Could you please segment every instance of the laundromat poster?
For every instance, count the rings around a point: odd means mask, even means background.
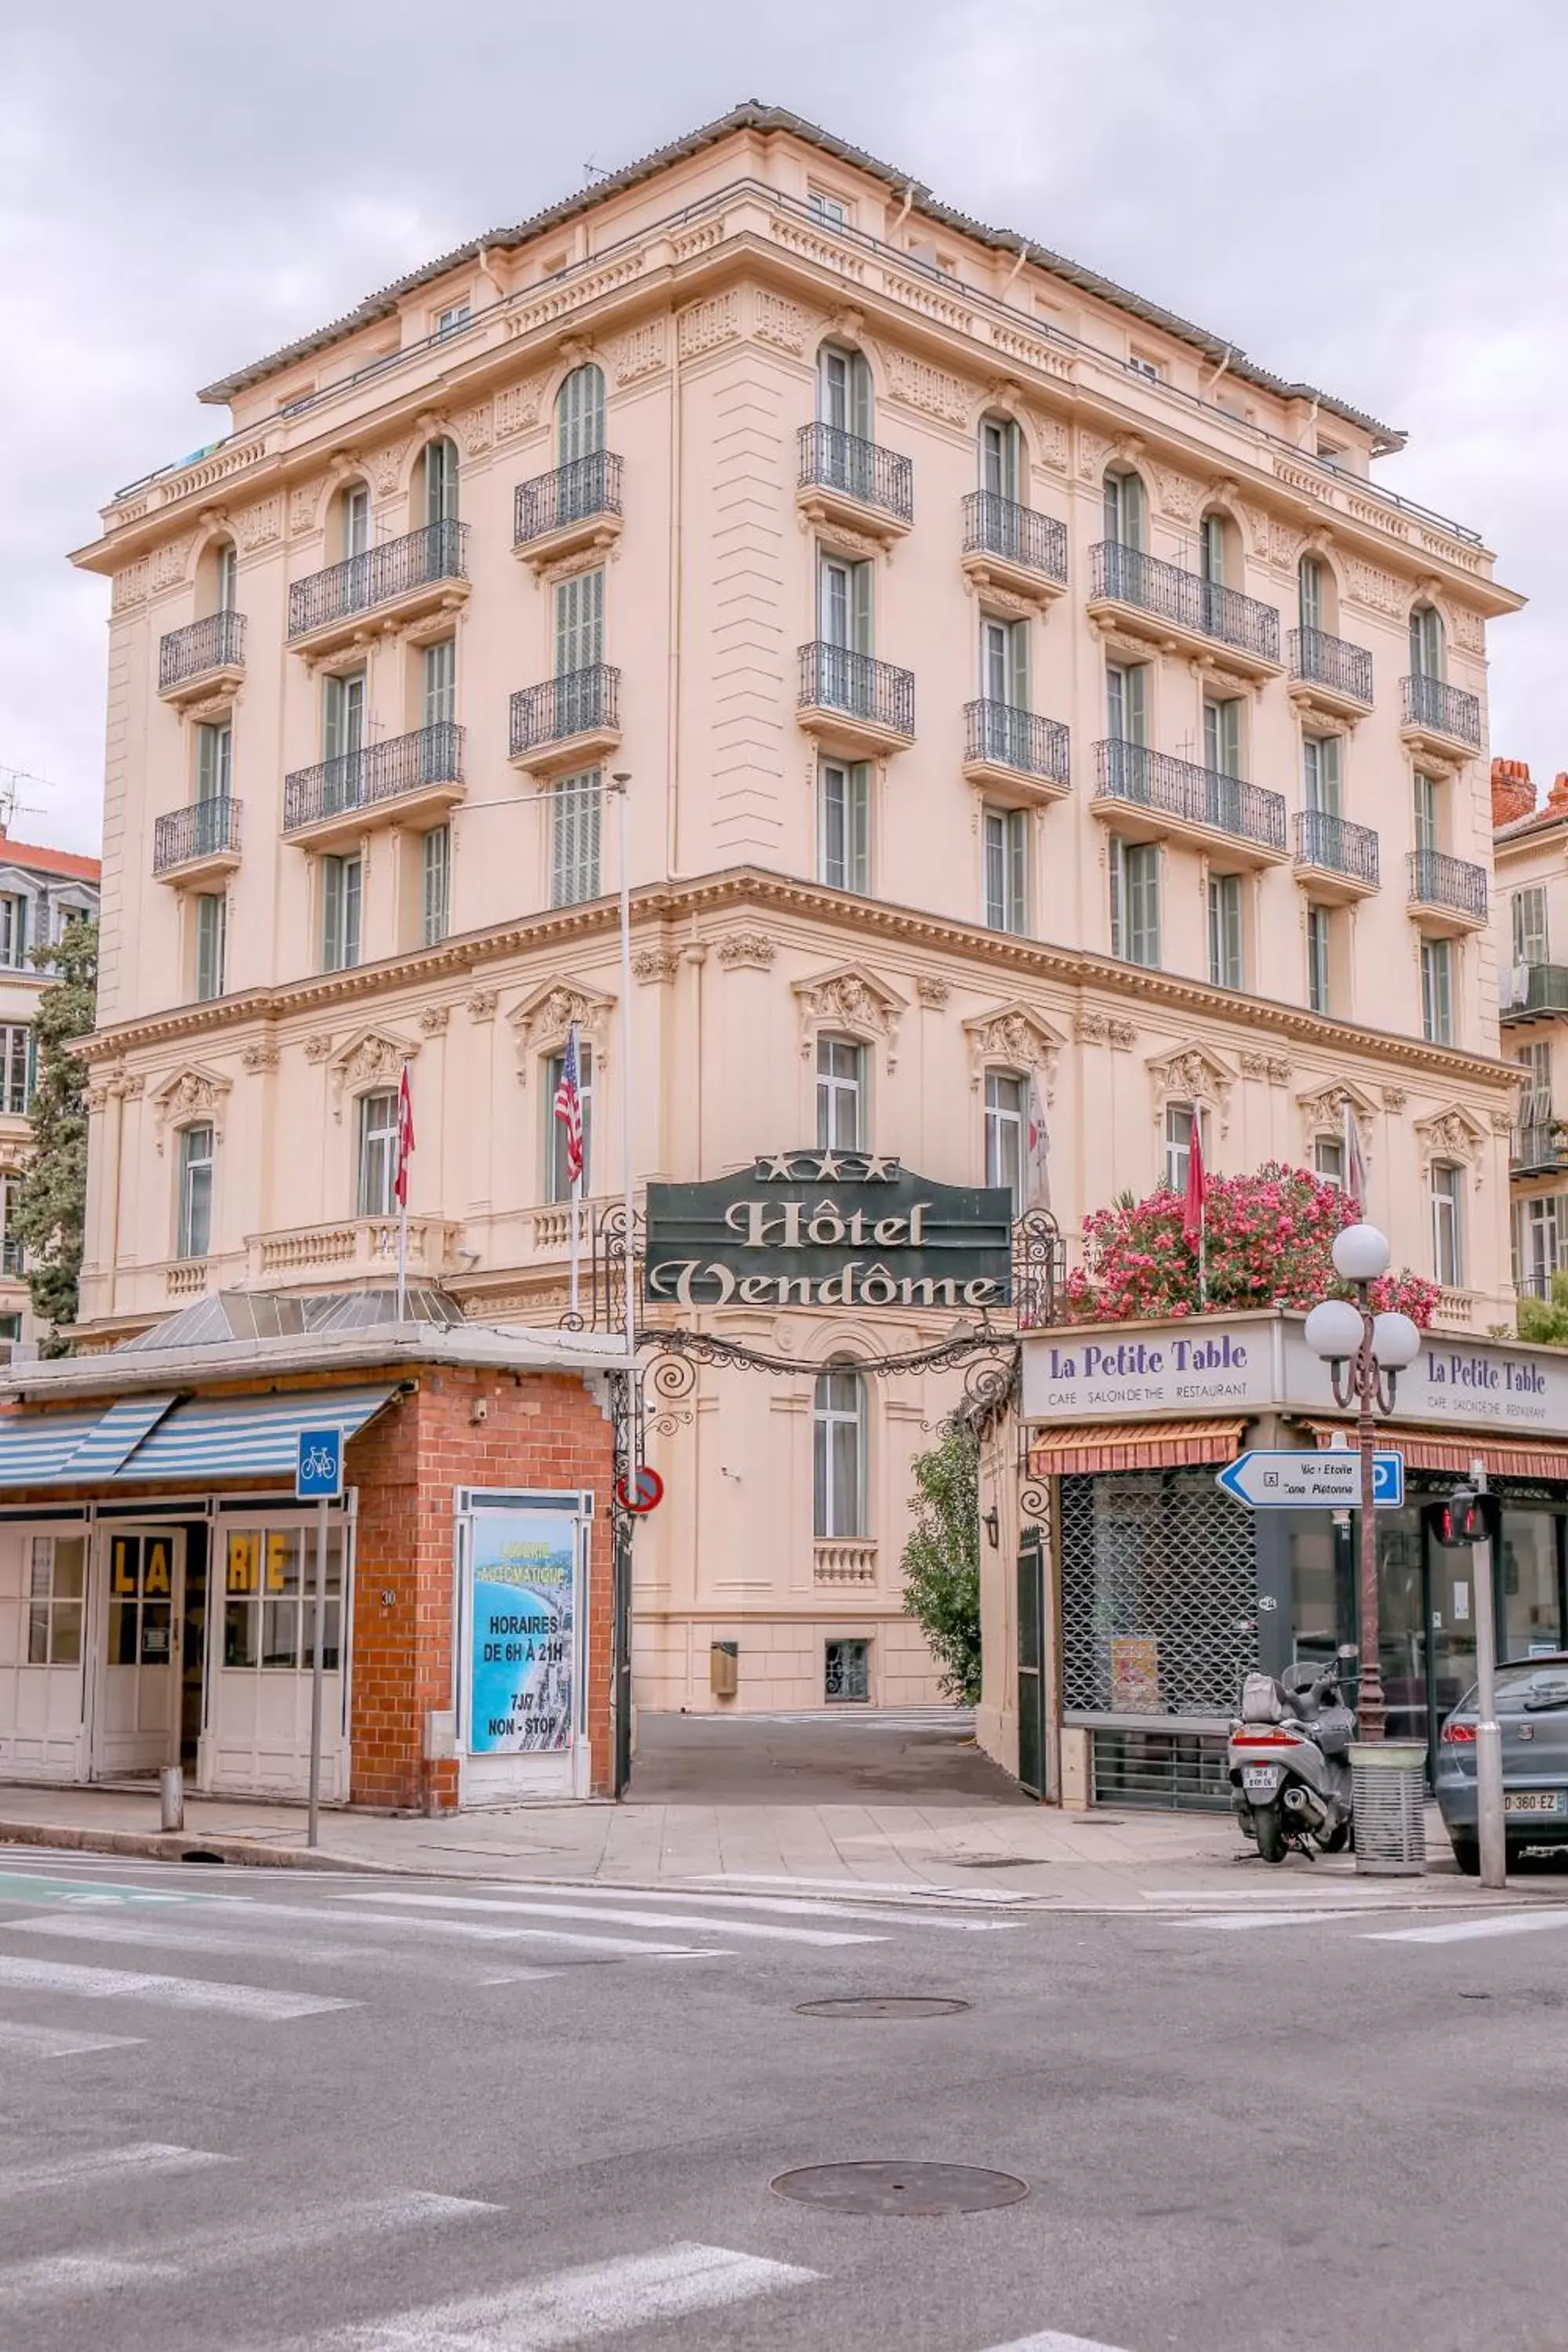
[[[532,1509],[521,1511],[476,1511],[472,1519],[468,1747],[472,1754],[560,1752],[571,1748],[574,1720],[575,1596],[580,1521],[566,1510]]]

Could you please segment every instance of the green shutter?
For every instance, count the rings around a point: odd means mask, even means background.
[[[873,624],[873,599],[874,568],[870,562],[859,562],[852,566],[853,611],[852,615],[852,642],[855,652],[869,656],[874,650]]]

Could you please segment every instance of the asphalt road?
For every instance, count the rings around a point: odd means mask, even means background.
[[[1356,1884],[1271,1874],[1209,1918],[1174,1916],[1156,1889],[1147,1918],[1021,1917],[994,1906],[915,1910],[770,1898],[237,1873],[0,1853],[0,2346],[29,2352],[528,2352],[594,2343],[615,2352],[986,2352],[1087,2344],[1134,2352],[1268,2352],[1268,2347],[1560,2347],[1568,2338],[1568,2252],[1562,2222],[1568,1905],[1520,1915],[1365,1913]],[[1004,2209],[927,2218],[824,2210],[786,2200],[770,2184],[793,2168],[885,2158],[909,2192],[929,2162],[1001,2169],[1028,2189]],[[947,1997],[971,2007],[918,2018],[804,2017],[801,2002],[865,1995]]]

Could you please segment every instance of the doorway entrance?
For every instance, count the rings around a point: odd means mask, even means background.
[[[109,1524],[97,1530],[96,1553],[90,1773],[94,1780],[151,1774],[179,1759],[181,1740],[181,1682],[185,1547],[184,1530],[168,1526],[139,1527]]]

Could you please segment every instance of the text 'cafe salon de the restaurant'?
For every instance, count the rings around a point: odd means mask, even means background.
[[[1265,1312],[1169,1323],[1061,1329],[1024,1338],[1021,1403],[1027,1490],[1045,1496],[1046,1545],[1000,1573],[1004,1552],[986,1551],[985,1685],[978,1725],[982,1743],[1009,1769],[1026,1781],[1068,1802],[1226,1803],[1225,1736],[1247,1671],[1325,1658],[1358,1638],[1352,1516],[1323,1510],[1247,1510],[1216,1486],[1215,1470],[1248,1446],[1320,1448],[1354,1440],[1353,1424],[1334,1409],[1326,1366],[1305,1344],[1302,1317]],[[1501,1503],[1501,1543],[1496,1578],[1499,1656],[1522,1657],[1568,1642],[1568,1355],[1557,1350],[1427,1333],[1377,1440],[1405,1457],[1405,1504],[1377,1512],[1381,1576],[1381,1662],[1391,1737],[1436,1743],[1443,1717],[1475,1680],[1475,1622],[1469,1554],[1436,1544],[1428,1509],[1480,1460]],[[1039,1675],[1019,1672],[1021,1619],[1026,1652],[1037,1614]]]

